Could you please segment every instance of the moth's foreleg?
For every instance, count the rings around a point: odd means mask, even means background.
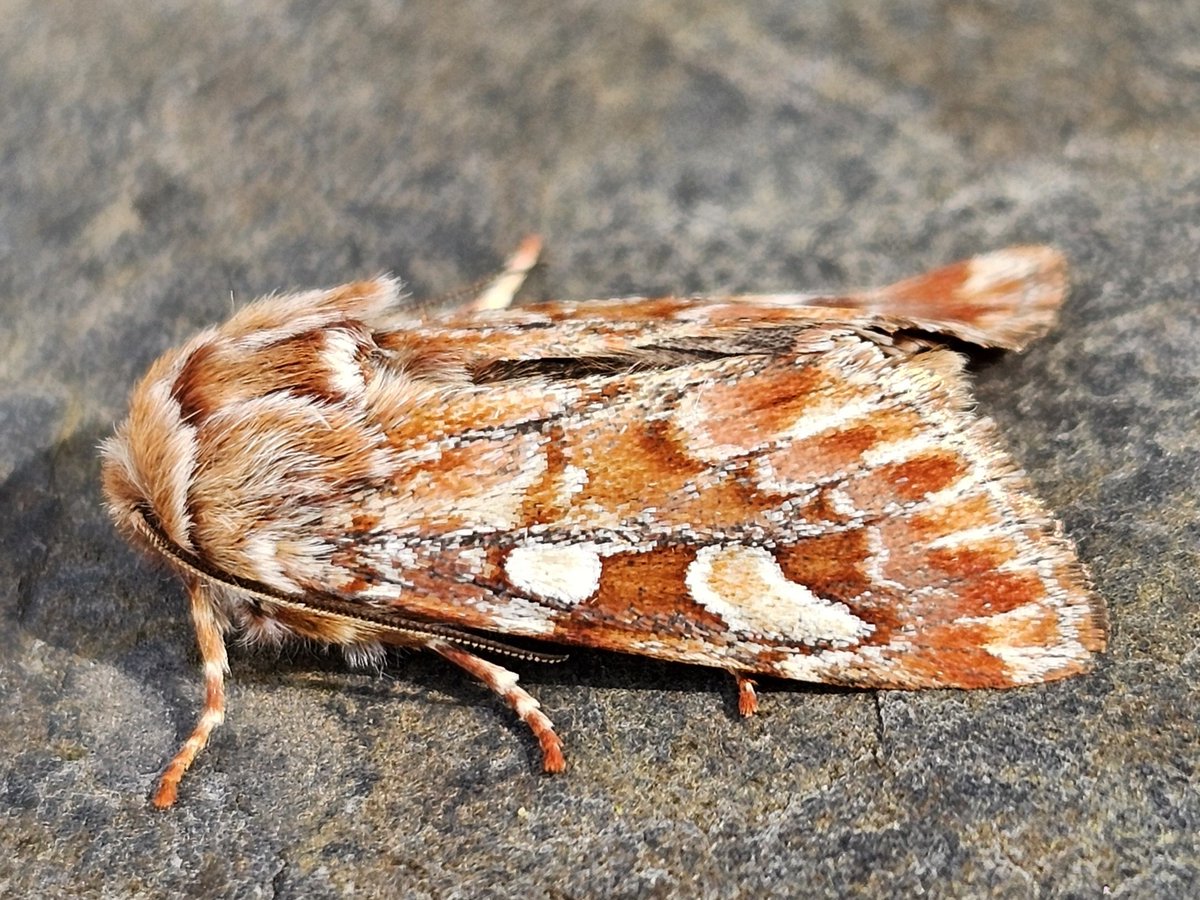
[[[161,810],[172,806],[176,800],[179,782],[198,754],[206,745],[213,730],[223,722],[225,707],[224,674],[228,671],[227,654],[223,636],[207,586],[203,581],[195,580],[189,586],[190,606],[203,666],[205,693],[201,714],[193,731],[164,771],[151,802]]]
[[[473,675],[506,701],[529,727],[538,741],[543,755],[543,769],[547,772],[560,772],[566,769],[560,741],[550,720],[540,711],[538,702],[517,684],[518,676],[513,672],[474,655],[459,647],[437,640],[429,642],[428,647]]]

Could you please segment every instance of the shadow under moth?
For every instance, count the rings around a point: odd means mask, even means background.
[[[225,714],[226,634],[272,643],[294,638],[341,646],[353,662],[378,662],[389,646],[429,649],[471,673],[507,701],[538,739],[546,772],[564,769],[560,738],[515,674],[479,654],[529,660],[560,658],[503,644],[507,636],[602,649],[724,669],[737,681],[740,712],[753,713],[757,675],[866,688],[1006,688],[1063,678],[1088,670],[1106,641],[1105,613],[1070,544],[999,441],[994,424],[974,413],[959,345],[1019,349],[1051,328],[1066,288],[1065,260],[1050,247],[1024,246],[979,256],[882,289],[840,296],[786,294],[509,304],[541,247],[530,237],[496,278],[463,308],[434,315],[405,300],[389,277],[259,300],[157,360],[132,394],[129,416],[103,446],[103,481],[110,513],[125,536],[164,559],[185,581],[203,666],[206,696],[198,723],[162,776],[152,802],[171,806],[181,778]]]

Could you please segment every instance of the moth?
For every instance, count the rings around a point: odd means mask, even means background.
[[[508,702],[537,738],[546,772],[564,769],[560,738],[513,672],[484,657],[547,661],[561,657],[509,645],[508,637],[595,648],[723,669],[735,678],[742,715],[756,710],[755,678],[765,676],[864,688],[1009,688],[1087,672],[1106,642],[1105,612],[1070,544],[1001,443],[994,423],[974,413],[961,349],[968,345],[1019,350],[1052,327],[1067,284],[1063,257],[1048,247],[1022,246],[983,255],[877,290],[834,296],[793,294],[618,299],[511,306],[512,298],[540,251],[531,237],[490,285],[459,309],[436,313],[406,300],[390,277],[260,300],[159,358],[133,392],[128,417],[102,447],[104,492],[119,531],[176,570],[186,586],[204,673],[205,694],[199,722],[162,775],[152,802],[164,808],[224,714],[227,635],[270,644],[296,638],[342,647],[353,662],[378,662],[388,647],[427,648],[467,671]]]

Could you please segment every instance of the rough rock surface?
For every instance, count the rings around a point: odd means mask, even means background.
[[[56,897],[617,896],[1187,896],[1200,881],[1198,511],[1200,456],[1200,14],[1194,4],[1152,2],[612,3],[190,2],[11,0],[0,29],[0,854],[0,895]],[[147,805],[151,780],[193,722],[200,681],[180,587],[118,540],[101,509],[95,447],[123,412],[128,389],[157,354],[256,294],[395,270],[419,293],[436,293],[489,273],[523,233],[544,234],[551,264],[534,291],[559,298],[683,290],[830,288],[876,283],[1009,242],[1050,242],[1070,255],[1075,283],[1058,331],[1022,356],[980,358],[975,368],[981,407],[1001,423],[1011,447],[1076,541],[1112,611],[1112,647],[1094,676],[1011,692],[854,693],[778,683],[762,690],[762,715],[740,722],[721,673],[582,652],[560,667],[524,666],[522,674],[566,739],[569,773],[543,778],[532,738],[494,698],[435,658],[398,657],[382,676],[353,672],[322,654],[233,652],[230,719],[184,784],[180,806],[165,815]]]

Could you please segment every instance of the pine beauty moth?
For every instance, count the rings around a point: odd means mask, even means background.
[[[1088,670],[1106,640],[1105,613],[1067,540],[998,440],[994,424],[972,412],[962,344],[1018,350],[1051,328],[1066,287],[1064,258],[1052,249],[1027,245],[984,255],[878,290],[841,296],[777,295],[640,298],[509,306],[540,246],[529,238],[498,277],[463,309],[432,315],[405,301],[388,277],[260,300],[159,358],[133,392],[128,417],[103,447],[103,482],[111,514],[126,537],[161,557],[186,583],[203,665],[206,695],[199,722],[161,778],[153,802],[171,806],[181,778],[224,715],[225,637],[235,631],[269,643],[295,637],[341,646],[354,661],[378,659],[388,646],[430,649],[470,672],[506,700],[537,737],[547,772],[564,768],[559,737],[515,674],[478,654],[551,658],[501,643],[511,637],[610,650],[724,669],[736,680],[743,715],[756,709],[756,676],[875,688],[1005,688],[1062,678]]]

